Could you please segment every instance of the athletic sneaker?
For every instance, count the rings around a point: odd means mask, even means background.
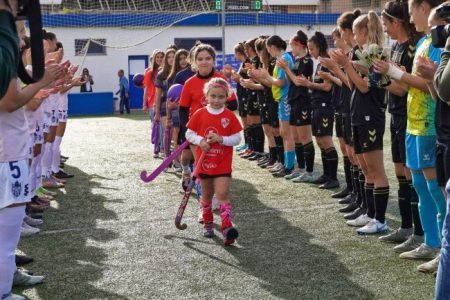
[[[366,226],[372,219],[367,216],[369,215],[365,214],[363,214],[352,220],[349,220],[345,223],[347,223],[347,225],[355,227],[359,227]]]
[[[400,228],[395,230],[387,235],[379,237],[379,240],[385,242],[398,243],[402,243],[406,241],[412,234],[414,229],[410,228],[406,228],[408,229],[402,228]]]
[[[291,180],[295,178],[300,176],[302,173],[300,169],[295,169],[291,172],[292,173],[285,176],[283,177],[287,180]]]
[[[248,148],[242,151],[238,152],[238,156],[241,156],[242,158],[243,155],[247,155],[253,152],[251,149]]]
[[[15,294],[11,294],[10,297],[11,300],[26,300],[26,298],[22,296]]]
[[[315,180],[310,183],[321,185],[319,184],[323,184],[327,182],[328,180],[327,176],[325,176],[324,174],[322,175]]]
[[[422,264],[417,267],[417,269],[419,272],[426,273],[432,273],[437,272],[439,264],[440,259],[440,255],[437,256],[432,260]]]
[[[424,236],[418,236],[413,234],[404,242],[402,244],[398,245],[393,248],[395,252],[400,253],[411,251],[419,247],[424,241]]]
[[[361,207],[358,207],[353,211],[349,213],[344,214],[344,218],[347,220],[354,220],[360,216],[365,214],[366,212],[366,210]]]
[[[376,234],[380,233],[385,232],[388,230],[388,227],[386,222],[382,223],[375,219],[371,219],[364,227],[357,229],[357,233],[361,235]]]
[[[238,152],[245,150],[248,148],[248,144],[244,143],[244,144],[237,146],[235,150]]]
[[[204,224],[203,235],[203,236],[207,238],[211,238],[215,236],[214,229],[214,223],[212,222],[206,224]]]
[[[338,188],[340,185],[338,180],[336,179],[328,179],[326,182],[318,186],[319,189],[331,189]]]
[[[44,178],[42,181],[42,186],[45,188],[63,188],[64,186],[64,184],[57,182],[54,178],[50,177],[48,178]]]
[[[41,193],[51,196],[56,196],[57,194],[56,192],[50,191],[41,186],[42,187],[39,187],[36,191],[37,194],[38,192]]]
[[[298,183],[307,182],[305,183],[310,183],[314,181],[315,179],[312,173],[308,172],[304,172],[297,177],[293,179],[292,178],[292,182]]]
[[[33,226],[41,225],[43,224],[43,220],[41,219],[36,219],[29,217],[31,216],[26,215],[24,219],[24,220],[28,225]]]
[[[424,243],[423,242],[420,246],[413,250],[407,252],[401,253],[399,257],[403,259],[409,259],[413,260],[418,259],[422,259],[426,260],[435,258],[439,253],[440,249],[441,248],[433,248],[429,246]]]
[[[13,286],[32,286],[34,285],[43,283],[44,279],[44,276],[33,276],[26,273],[20,270],[16,270],[13,279]]]
[[[285,177],[286,176],[291,174],[293,170],[294,169],[286,169],[284,168],[278,172],[272,173],[272,177],[273,176],[277,178]]]
[[[280,163],[276,163],[273,168],[269,169],[269,172],[272,173],[276,173],[284,169],[284,165]]]
[[[69,174],[63,171],[64,170],[60,170],[56,173],[53,173],[53,176],[59,179],[63,179],[72,178],[75,176],[73,174]]]
[[[31,236],[39,233],[40,231],[40,229],[33,227],[24,222],[23,221],[20,231],[20,236],[22,237]]]
[[[265,165],[267,166],[270,161],[271,160],[267,157],[264,157],[262,160],[258,161],[257,165],[261,167],[263,166],[261,165]]]
[[[223,230],[224,241],[224,245],[227,246],[233,244],[239,235],[237,230],[233,227],[232,226]]]
[[[242,155],[239,156],[242,157],[240,158],[247,159],[257,154],[252,150],[251,150]]]

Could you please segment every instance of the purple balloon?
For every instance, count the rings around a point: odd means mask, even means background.
[[[143,88],[144,75],[139,73],[133,76],[133,82],[134,86],[139,88]]]
[[[183,89],[183,85],[179,84],[173,84],[169,89],[167,95],[167,99],[172,102],[178,101],[181,97],[182,89]]]

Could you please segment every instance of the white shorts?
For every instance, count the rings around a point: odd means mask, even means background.
[[[36,126],[36,130],[34,134],[34,144],[43,144],[44,139],[43,135],[43,131],[40,125],[38,123]],[[47,131],[48,133],[48,130]]]
[[[29,184],[29,169],[27,160],[20,160],[22,161],[17,161],[2,163],[0,163],[0,209],[4,208],[12,204],[29,202],[31,197],[30,193]]]
[[[44,121],[42,125],[42,131],[43,133],[47,133],[49,132],[50,120],[47,116],[44,119]]]
[[[67,121],[67,119],[68,115],[67,110],[59,110],[58,113],[58,119],[59,123],[66,123]]]
[[[50,118],[50,121],[49,126],[57,126],[58,124],[59,119],[58,118],[58,111],[56,110],[52,110],[52,114]]]

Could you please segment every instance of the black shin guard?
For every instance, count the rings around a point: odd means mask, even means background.
[[[261,153],[265,152],[264,151],[264,149],[265,135],[261,124],[255,124],[253,125],[254,141],[254,147],[255,147],[254,151]]]
[[[376,188],[373,191],[373,196],[375,207],[375,219],[379,221],[381,223],[385,223],[385,216],[388,203],[389,193],[389,186],[386,187]]]
[[[281,136],[277,136],[276,138],[275,136],[275,141],[277,146],[277,150],[278,162],[284,164],[284,151],[283,138]]]
[[[305,169],[305,158],[304,147],[302,143],[296,143],[295,145],[295,149],[296,157],[299,169]]]
[[[365,177],[361,169],[358,170],[359,178],[358,176],[359,185],[361,192],[361,204],[363,209],[367,212],[367,205],[365,189]]]
[[[413,186],[412,181],[408,181],[409,185],[410,185],[411,197],[411,203],[412,215],[414,226],[414,235],[423,236],[424,234],[423,228],[421,222],[418,205],[419,201],[418,196],[414,187]]]
[[[350,193],[353,192],[352,174],[351,169],[351,163],[348,157],[346,156],[344,156],[344,170],[347,189]]]
[[[401,219],[401,228],[412,228],[412,219],[411,196],[411,190],[408,182],[405,176],[397,176],[398,181],[399,185],[398,194],[398,202]]]
[[[312,141],[305,145],[304,146],[304,154],[306,169],[306,171],[312,173],[314,169],[315,150],[314,146]]]
[[[328,179],[329,177],[328,170],[327,159],[327,155],[325,149],[321,149],[321,157],[323,168],[323,173]]]
[[[374,187],[373,183],[365,183],[365,197],[367,209],[367,214],[369,218],[373,219],[375,217],[375,213],[374,194]]]
[[[326,156],[328,173],[327,177],[333,180],[337,180],[338,157],[338,154],[335,148],[333,147],[326,149]]]

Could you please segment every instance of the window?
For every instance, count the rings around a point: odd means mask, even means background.
[[[75,39],[75,55],[77,56],[90,55],[107,55],[106,46],[106,39],[92,39],[94,40],[86,39]]]

